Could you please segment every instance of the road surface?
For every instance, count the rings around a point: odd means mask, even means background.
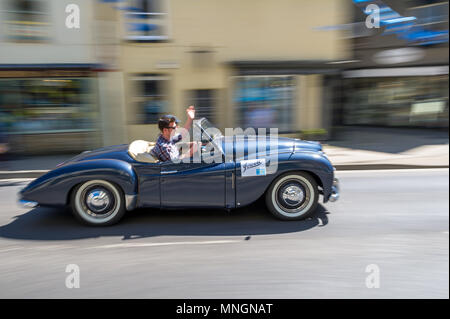
[[[449,169],[423,169],[422,170],[358,171],[337,172],[343,189],[339,202],[320,205],[317,214],[309,220],[296,222],[283,222],[272,218],[261,202],[229,213],[221,210],[200,210],[178,211],[140,210],[128,213],[119,225],[105,228],[94,228],[79,225],[68,210],[41,208],[31,210],[19,207],[16,203],[16,192],[26,184],[14,181],[0,181],[0,298],[269,298],[449,298]],[[70,275],[69,286],[75,284],[73,268],[66,268],[73,263],[79,268],[79,288],[67,289],[66,280]]]

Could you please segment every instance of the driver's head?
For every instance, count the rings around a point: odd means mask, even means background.
[[[158,122],[158,126],[161,132],[164,136],[168,136],[172,137],[178,125],[178,120],[175,116],[171,115],[165,115],[160,118]]]

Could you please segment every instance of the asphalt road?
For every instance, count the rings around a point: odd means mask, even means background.
[[[67,210],[37,208],[32,210],[21,208],[16,204],[16,192],[24,184],[0,180],[0,298],[285,298],[449,298],[449,169],[389,171],[356,171],[338,172],[343,187],[340,201],[320,206],[317,215],[307,221],[284,222],[273,219],[261,203],[229,213],[220,210],[208,211],[166,211],[140,210],[128,213],[119,225],[106,228],[92,228],[79,225]],[[66,266],[75,263],[79,268],[80,288],[66,288]],[[377,273],[379,288],[367,288],[367,279],[372,286],[377,283]]]

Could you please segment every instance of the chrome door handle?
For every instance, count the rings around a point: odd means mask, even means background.
[[[172,170],[174,171],[161,171],[161,174],[171,174],[179,172],[176,170]]]

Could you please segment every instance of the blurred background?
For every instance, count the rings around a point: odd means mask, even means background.
[[[449,96],[448,1],[423,0],[0,0],[0,298],[224,298],[448,298]],[[104,146],[126,143],[139,139],[155,141],[159,132],[156,124],[160,114],[173,113],[184,123],[188,105],[195,105],[198,117],[206,117],[219,128],[276,127],[282,136],[321,141],[342,184],[342,199],[336,203],[318,206],[317,213],[305,220],[291,223],[274,221],[268,214],[263,197],[254,205],[237,209],[235,214],[217,210],[136,210],[117,226],[102,228],[82,228],[70,215],[70,210],[39,207],[32,209],[17,206],[18,193],[28,182],[78,153]],[[80,265],[82,289],[66,289],[67,264]],[[380,7],[380,28],[367,28],[370,3]],[[367,271],[372,265],[381,268],[381,289],[368,289],[367,281],[380,271]],[[70,3],[78,6],[80,15],[79,28],[73,11],[65,12]]]
[[[431,144],[434,138],[448,143],[448,2],[428,0],[365,1],[359,0],[245,0],[200,0],[194,1],[170,0],[0,0],[0,153],[3,160],[26,155],[68,154],[103,146],[130,142],[136,139],[155,140],[158,133],[156,122],[161,114],[172,113],[184,119],[186,106],[196,105],[198,117],[206,116],[221,129],[228,127],[277,127],[281,135],[318,140],[346,147],[365,147],[371,143],[381,145],[398,139],[403,147],[405,137],[416,141],[425,136]],[[366,6],[372,3],[381,7],[381,27],[368,29]],[[71,3],[80,7],[80,28],[68,28],[66,8]]]

